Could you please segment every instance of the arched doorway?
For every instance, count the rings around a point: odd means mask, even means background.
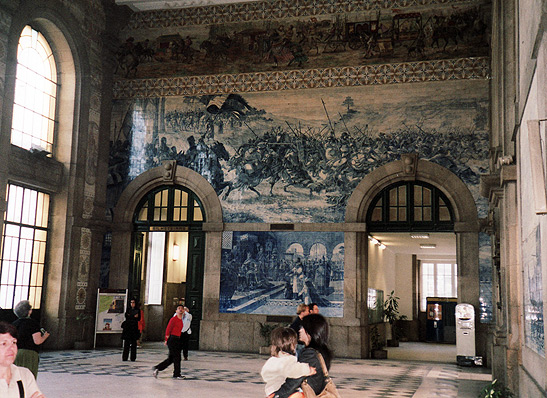
[[[123,192],[114,211],[114,219],[112,235],[112,249],[109,288],[127,288],[145,304],[148,334],[146,338],[150,340],[162,340],[164,329],[177,304],[183,301],[193,315],[192,325],[191,348],[197,350],[199,343],[199,324],[203,314],[204,265],[211,254],[207,251],[206,224],[219,224],[223,219],[219,200],[212,186],[199,174],[189,169],[177,166],[174,161],[167,161],[160,166],[143,173],[130,183]]]
[[[364,178],[357,187],[348,201],[346,216],[346,222],[366,223],[367,215],[375,205],[381,192],[389,186],[394,186],[408,182],[419,182],[435,189],[440,193],[452,210],[453,231],[456,237],[456,261],[458,265],[458,301],[472,304],[478,312],[480,307],[479,298],[479,248],[478,241],[479,225],[476,204],[467,186],[454,174],[447,169],[434,163],[420,159],[414,154],[406,154],[401,156],[401,160],[393,162],[375,170]],[[367,297],[369,285],[368,265],[368,241],[369,229],[374,226],[367,225],[367,232],[357,234],[357,243],[354,249],[356,253],[347,253],[355,256],[357,262],[359,287],[361,295],[358,305],[362,328],[361,357],[369,357],[369,342]],[[486,356],[486,329],[477,324],[476,341],[477,355]]]
[[[198,346],[199,326],[202,310],[204,251],[204,236],[202,225],[206,218],[199,199],[192,191],[177,185],[164,185],[153,189],[140,201],[134,213],[133,230],[133,259],[129,274],[129,295],[144,304],[145,319],[148,324],[167,324],[177,305],[186,305],[193,315],[192,328],[193,333],[190,338],[190,346],[195,350]],[[144,337],[149,340],[163,340],[163,330],[159,328],[149,328]]]

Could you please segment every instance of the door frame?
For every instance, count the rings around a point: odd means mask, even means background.
[[[176,161],[164,161],[162,165],[146,171],[129,183],[120,196],[114,211],[110,268],[109,288],[121,288],[126,289],[128,285],[128,280],[133,258],[133,219],[134,213],[141,199],[150,191],[160,186],[175,185],[180,185],[192,191],[201,201],[202,209],[206,216],[207,222],[203,223],[203,231],[216,230],[222,223],[222,208],[217,194],[209,182],[197,172],[182,166],[177,166]],[[206,231],[202,233],[204,238],[203,243],[203,264],[207,264],[211,251],[206,249],[210,245]],[[200,314],[192,314],[196,321],[203,318],[203,292],[201,302],[201,308],[195,308]],[[202,286],[206,284],[206,276],[202,268],[201,273]],[[200,331],[193,329],[197,339]]]

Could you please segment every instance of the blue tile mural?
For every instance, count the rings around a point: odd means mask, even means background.
[[[382,90],[355,88],[300,90],[277,93],[256,93],[159,98],[116,101],[114,105],[109,174],[109,207],[113,208],[124,186],[141,173],[159,165],[164,160],[176,160],[178,164],[195,170],[208,180],[220,197],[225,222],[301,222],[344,222],[346,201],[362,178],[378,167],[400,158],[400,154],[413,152],[452,171],[468,186],[476,201],[481,218],[486,215],[487,203],[479,194],[479,175],[488,171],[488,104],[485,89],[459,91],[455,86],[454,90],[437,91],[419,90],[406,93],[395,87]]]
[[[223,233],[220,293],[220,312],[233,313],[280,315],[296,315],[296,307],[301,303],[317,303],[322,314],[329,317],[343,317],[344,243],[344,234],[340,232],[238,232],[227,231]]]
[[[544,331],[542,273],[541,242],[541,230],[539,225],[536,226],[529,235],[525,237],[522,243],[523,263],[524,273],[523,277],[524,289],[524,319],[525,341],[526,345],[541,355],[545,357],[545,340]]]
[[[489,323],[493,322],[493,306],[494,304],[492,300],[492,249],[490,237],[487,233],[479,233],[479,301],[480,305],[478,317],[481,323]]]

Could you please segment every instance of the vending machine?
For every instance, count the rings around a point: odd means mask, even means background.
[[[470,304],[457,304],[455,313],[456,319],[456,339],[457,361],[458,365],[465,366],[482,365],[482,357],[477,357],[475,354],[475,314],[474,307]]]

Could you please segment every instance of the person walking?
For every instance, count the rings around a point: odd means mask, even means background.
[[[188,307],[184,307],[184,312],[182,320],[183,322],[183,327],[181,333],[181,337],[182,351],[185,362],[187,359],[188,361],[189,342],[191,332],[190,325],[191,327],[192,316],[189,312]]]
[[[122,357],[122,361],[127,361],[129,356],[129,351],[131,351],[131,355],[130,357],[131,361],[135,361],[137,354],[137,341],[140,337],[140,333],[138,327],[138,323],[141,317],[141,310],[137,307],[135,299],[131,299],[130,306],[125,313],[125,320],[122,324],[122,338],[124,342]]]
[[[13,324],[16,327],[18,335],[17,344],[18,349],[17,356],[15,360],[15,365],[28,368],[37,379],[39,360],[39,346],[45,342],[51,334],[41,328],[38,322],[30,317],[32,313],[32,306],[28,300],[22,300],[14,307],[13,311],[18,318]]]
[[[169,351],[168,358],[157,365],[153,367],[153,376],[157,378],[159,372],[167,368],[172,363],[174,367],[173,378],[179,380],[186,378],[181,373],[181,335],[183,327],[183,323],[182,319],[184,311],[184,306],[180,305],[177,306],[175,315],[170,319],[165,332],[165,340],[164,344],[168,347]]]

